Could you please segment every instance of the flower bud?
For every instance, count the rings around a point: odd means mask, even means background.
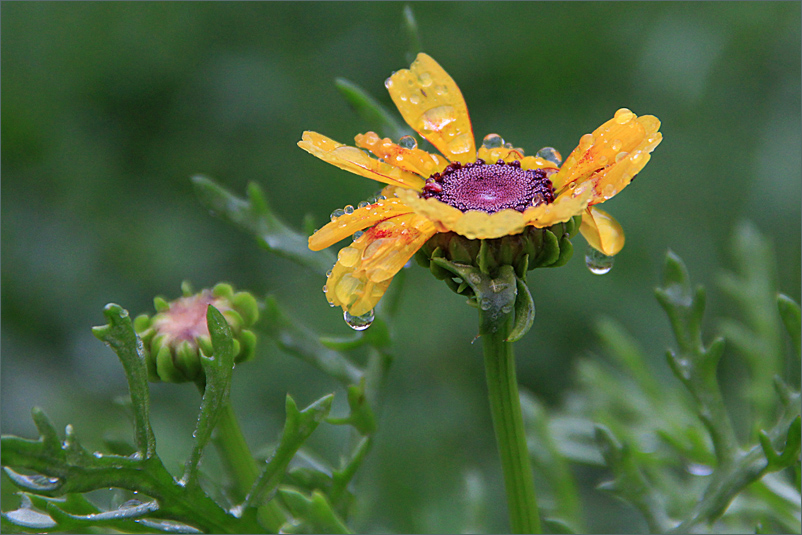
[[[161,297],[154,298],[155,316],[141,315],[135,319],[134,326],[146,350],[149,379],[153,381],[175,382],[198,381],[204,378],[199,355],[212,356],[213,349],[206,318],[208,306],[212,305],[222,313],[230,327],[234,338],[235,362],[239,363],[253,358],[257,338],[249,329],[258,319],[258,308],[255,298],[247,292],[235,292],[231,284],[219,283],[213,288],[194,293],[187,282],[182,285],[183,297],[169,302]]]

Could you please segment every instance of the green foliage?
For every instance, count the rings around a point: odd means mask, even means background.
[[[751,420],[734,419],[733,409],[722,394],[720,361],[737,355],[748,363],[760,353],[749,353],[737,342],[735,352],[727,352],[724,336],[705,344],[703,324],[705,289],[692,285],[685,263],[672,251],[666,255],[663,280],[655,293],[670,322],[678,348],[667,351],[668,368],[685,390],[685,394],[659,377],[637,342],[616,322],[605,317],[598,322],[597,331],[613,365],[585,359],[577,367],[579,390],[568,396],[565,407],[549,412],[527,394],[522,399],[535,470],[541,473],[555,505],[547,509],[545,517],[558,520],[575,531],[582,531],[585,521],[576,500],[574,475],[566,464],[605,467],[613,476],[598,487],[640,511],[651,533],[730,532],[800,532],[800,393],[778,375],[790,360],[798,373],[798,359],[785,352],[768,354],[779,345],[774,335],[784,322],[793,345],[800,328],[799,305],[783,295],[778,298],[772,272],[773,253],[765,247],[766,239],[746,224],[738,229],[734,240],[738,272],[726,275],[721,280],[738,280],[740,308],[754,327],[749,347],[765,350],[768,367],[778,372],[772,379],[750,367]],[[728,319],[719,323],[726,332],[740,320]],[[766,302],[774,302],[780,311],[761,308]],[[752,310],[753,306],[769,315],[768,320]],[[744,255],[745,247],[762,254]],[[770,416],[771,425],[761,423]],[[729,283],[728,292],[737,286]]]

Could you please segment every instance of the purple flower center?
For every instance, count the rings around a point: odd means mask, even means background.
[[[440,173],[435,173],[427,180],[422,193],[422,198],[434,198],[464,212],[471,210],[483,211],[490,214],[506,209],[512,209],[522,212],[530,207],[545,203],[551,203],[554,199],[554,189],[548,177],[550,173],[544,169],[529,170],[521,169],[519,161],[507,163],[501,160],[494,164],[487,164],[482,158],[477,161],[463,165],[458,162],[451,163]]]

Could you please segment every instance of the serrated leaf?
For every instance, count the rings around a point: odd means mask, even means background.
[[[209,305],[207,311],[207,323],[213,346],[213,356],[207,356],[201,353],[200,357],[205,379],[205,386],[196,428],[193,434],[194,440],[193,450],[186,462],[183,480],[189,487],[197,483],[198,466],[204,449],[208,443],[224,409],[229,397],[232,373],[234,366],[234,341],[230,327],[222,313],[213,306]]]
[[[287,316],[281,309],[274,297],[269,296],[265,299],[264,320],[259,324],[275,341],[281,349],[317,368],[347,386],[359,382],[362,372],[355,366],[340,352],[325,346],[320,340],[319,336],[303,324]]]
[[[134,330],[132,322],[127,310],[115,304],[108,304],[104,309],[104,313],[109,323],[104,326],[94,327],[92,331],[95,336],[109,346],[118,356],[124,368],[128,383],[134,412],[135,434],[135,442],[138,449],[147,459],[155,454],[155,440],[149,419],[149,396],[148,375],[145,350],[141,341]]]
[[[197,174],[192,179],[195,190],[202,204],[216,215],[255,236],[259,244],[269,251],[293,261],[321,275],[325,274],[334,263],[335,259],[332,253],[328,251],[313,252],[308,247],[307,237],[291,229],[274,214],[261,188],[255,183],[250,183],[247,189],[247,200],[239,198],[207,177]]]
[[[246,498],[246,505],[256,507],[272,499],[291,460],[298,450],[317,427],[326,417],[330,411],[333,398],[333,393],[321,398],[300,412],[291,396],[287,395],[286,400],[286,417],[285,424],[279,444]]]

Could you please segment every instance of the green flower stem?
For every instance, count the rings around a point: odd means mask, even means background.
[[[506,342],[511,322],[509,318],[505,321],[497,323],[499,328],[494,332],[488,332],[482,335],[487,383],[493,423],[500,455],[508,503],[511,533],[540,533],[540,522],[535,493],[534,479],[527,447],[515,369],[515,364],[512,343]]]
[[[248,446],[230,402],[227,402],[222,411],[213,440],[226,468],[234,479],[236,496],[238,501],[244,500],[256,479],[259,473],[259,468]],[[272,532],[278,532],[279,528],[286,522],[287,516],[275,500],[272,500],[259,508],[258,514],[259,522]]]

